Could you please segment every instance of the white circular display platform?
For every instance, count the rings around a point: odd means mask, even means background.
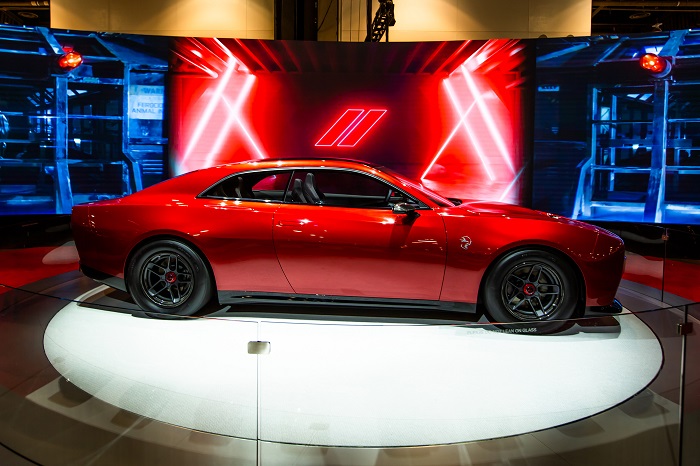
[[[44,347],[51,364],[65,377],[87,393],[124,410],[186,428],[235,437],[304,445],[382,447],[447,444],[515,435],[553,427],[591,416],[621,403],[646,387],[655,377],[664,359],[659,342],[645,324],[630,313],[616,317],[620,325],[612,331],[579,331],[564,335],[528,335],[501,333],[474,326],[386,324],[246,318],[214,318],[167,320],[140,318],[128,314],[97,309],[87,304],[71,303],[56,314],[45,332]],[[248,354],[248,344],[255,341],[270,341],[270,354]],[[106,288],[98,287],[77,300],[96,299]]]

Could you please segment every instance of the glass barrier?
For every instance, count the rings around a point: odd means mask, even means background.
[[[684,351],[682,355],[685,359],[684,361],[682,378],[683,382],[682,441],[682,465],[691,465],[697,463],[700,456],[700,444],[697,440],[700,436],[700,304],[696,303],[687,306],[687,321],[693,327],[688,327]]]
[[[700,250],[698,246],[698,227],[690,225],[652,225],[646,224],[598,222],[599,225],[619,235],[625,241],[626,265],[622,285],[658,300],[675,305],[684,305],[700,301],[700,287],[697,286],[695,278],[700,270]]]
[[[625,244],[626,259],[625,272],[623,278],[625,286],[636,290],[655,299],[663,300],[664,278],[664,266],[666,254],[666,242],[664,241],[665,229],[657,225],[632,224],[626,223],[624,224],[606,224],[601,226],[610,230],[622,238]]]
[[[149,319],[139,311],[127,295],[85,280],[76,273],[63,277],[65,285],[57,288],[51,280],[32,285],[32,291],[12,289],[0,295],[0,444],[18,455],[40,464],[171,464],[175,465],[256,464],[257,410],[256,357],[246,354],[246,342],[256,339],[258,323],[234,320],[200,319]]]
[[[347,307],[250,305],[221,308],[209,316],[197,318],[154,318],[145,316],[126,294],[98,285],[74,271],[18,289],[3,289],[0,302],[0,444],[14,454],[40,464],[151,464],[196,465],[241,464],[277,465],[376,464],[581,464],[692,465],[700,456],[696,443],[700,415],[697,327],[685,339],[680,324],[700,317],[698,304],[568,321],[541,328],[531,325],[494,325],[466,314]]]
[[[664,258],[664,297],[662,301],[677,304],[683,304],[700,301],[700,288],[697,283],[697,278],[700,274],[700,249],[698,245],[699,237],[697,232],[698,228],[688,227],[683,231],[680,226],[674,229],[669,228],[667,232],[668,240],[666,254]]]

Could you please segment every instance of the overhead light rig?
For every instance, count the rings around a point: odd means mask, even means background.
[[[386,41],[389,42],[389,32],[388,28],[396,24],[394,13],[394,5],[393,0],[379,0],[379,8],[378,8],[371,26],[371,33],[367,35],[365,42],[380,42],[386,32]]]

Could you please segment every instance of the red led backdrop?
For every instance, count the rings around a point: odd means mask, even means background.
[[[526,133],[528,84],[524,74],[528,51],[524,41],[508,40],[407,43],[344,43],[182,38],[174,43],[170,105],[173,165],[175,174],[223,163],[265,158],[336,157],[373,161],[413,177],[446,196],[497,200],[518,203],[525,188]]]

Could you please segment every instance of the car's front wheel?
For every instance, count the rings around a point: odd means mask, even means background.
[[[578,303],[579,294],[576,275],[569,263],[555,254],[539,250],[519,250],[506,255],[497,262],[486,279],[483,296],[484,305],[492,321],[504,323],[539,322],[570,319],[575,315]]]
[[[135,252],[128,266],[126,275],[129,292],[136,303],[146,312],[173,315],[192,315],[198,312],[212,299],[213,287],[209,271],[201,256],[188,245],[176,240],[160,240],[143,246]]]

